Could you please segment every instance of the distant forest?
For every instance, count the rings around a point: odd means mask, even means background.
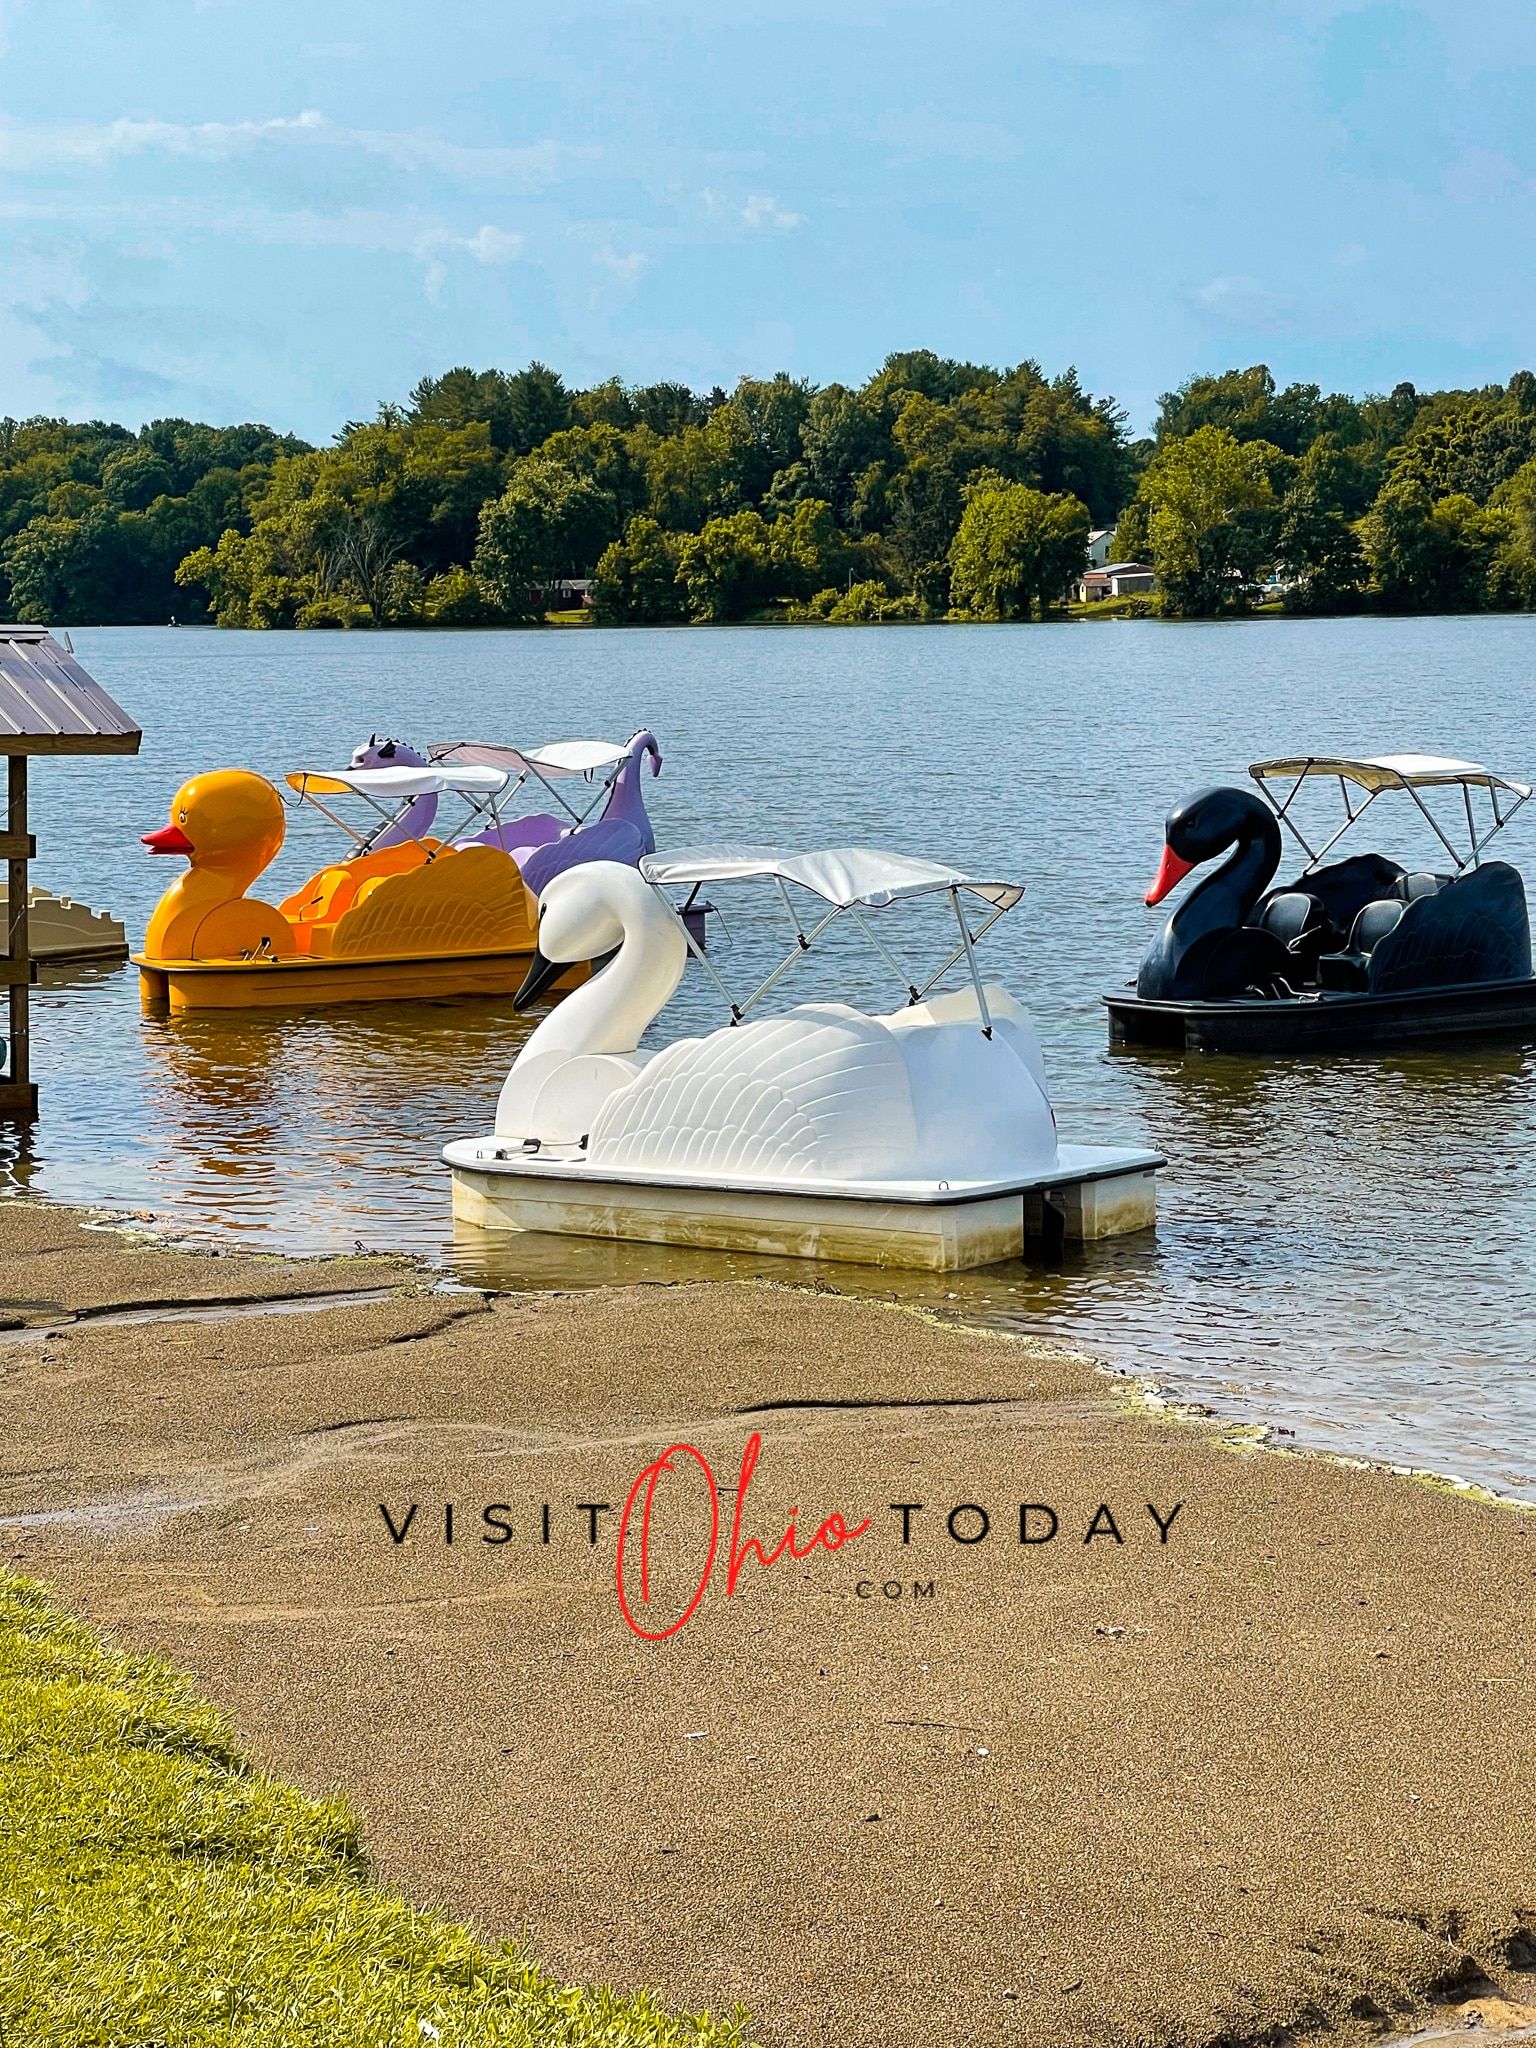
[[[217,427],[165,418],[141,429],[43,418],[0,421],[0,615],[48,624],[204,622],[243,627],[531,625],[580,602],[568,585],[587,582],[599,622],[655,624],[776,619],[857,623],[1028,619],[1059,611],[1085,562],[1090,529],[1115,528],[1113,557],[1151,565],[1156,589],[1108,607],[1204,619],[1276,604],[1298,613],[1469,611],[1536,608],[1536,376],[1521,370],[1505,386],[1357,398],[1276,382],[1265,365],[1194,378],[1163,398],[1152,438],[1133,441],[1117,403],[1084,392],[1073,370],[1049,379],[1033,360],[1001,371],[917,351],[893,355],[858,389],[775,376],[700,395],[680,383],[572,390],[540,363],[515,373],[450,369],[319,449],[260,425]]]

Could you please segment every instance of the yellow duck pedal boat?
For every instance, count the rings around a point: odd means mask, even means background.
[[[176,793],[167,826],[142,836],[153,853],[184,854],[190,865],[165,893],[150,920],[138,966],[145,1010],[173,1012],[289,1007],[516,992],[535,949],[537,903],[510,853],[484,843],[457,848],[431,837],[405,837],[329,865],[276,906],[248,893],[284,845],[286,822],[283,800],[271,782],[249,770],[225,769],[195,776]],[[418,771],[416,779],[450,791],[507,780],[495,768]],[[355,787],[361,776],[290,778],[296,785],[336,791]],[[582,962],[556,985],[563,991],[586,979],[591,968]],[[407,770],[362,771],[402,779]]]

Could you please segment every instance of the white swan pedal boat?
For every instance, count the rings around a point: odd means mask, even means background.
[[[597,860],[553,877],[541,896],[537,954],[515,1002],[524,1009],[574,960],[608,960],[534,1029],[502,1087],[493,1134],[447,1144],[456,1218],[490,1230],[525,1230],[947,1271],[1023,1256],[1026,1239],[1099,1238],[1149,1227],[1155,1219],[1156,1151],[1060,1144],[1034,1025],[1004,988],[981,980],[975,945],[1024,894],[1016,883],[979,879],[935,863],[862,848],[791,854],[724,848],[645,858],[637,868]],[[749,880],[773,883],[795,930],[789,954],[739,1003],[689,931],[669,890]],[[846,919],[900,978],[905,1007],[873,1017],[841,1003],[810,1002],[775,1017],[749,1015],[806,950]],[[958,942],[926,982],[912,980],[874,926],[902,903],[948,897]],[[678,987],[691,952],[723,998],[731,1021],[709,1035],[640,1052],[638,1042]],[[951,970],[964,966],[968,984],[949,994],[929,994]]]

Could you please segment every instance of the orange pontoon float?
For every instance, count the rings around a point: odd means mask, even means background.
[[[167,826],[142,836],[152,853],[185,855],[190,866],[165,893],[150,920],[138,965],[144,1009],[173,1012],[312,1006],[351,1002],[515,993],[535,952],[537,893],[553,873],[590,858],[638,861],[652,837],[639,796],[638,765],[649,750],[656,773],[661,759],[652,735],[641,732],[625,748],[585,742],[579,770],[544,762],[539,778],[578,772],[591,781],[608,767],[603,814],[567,827],[551,816],[503,821],[502,801],[525,781],[513,768],[459,761],[426,762],[390,741],[358,751],[370,764],[330,773],[296,772],[289,785],[350,833],[355,849],[275,905],[248,893],[281,850],[287,828],[284,801],[270,781],[245,769],[226,769],[195,776],[176,793]],[[441,797],[457,795],[468,805],[467,830],[490,826],[456,843],[427,835]],[[355,832],[321,798],[362,797],[378,820],[368,834]],[[591,968],[581,962],[556,985],[565,990],[586,979]]]

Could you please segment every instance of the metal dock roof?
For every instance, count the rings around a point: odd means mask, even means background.
[[[45,626],[0,623],[0,755],[133,754],[140,748],[141,731]]]

